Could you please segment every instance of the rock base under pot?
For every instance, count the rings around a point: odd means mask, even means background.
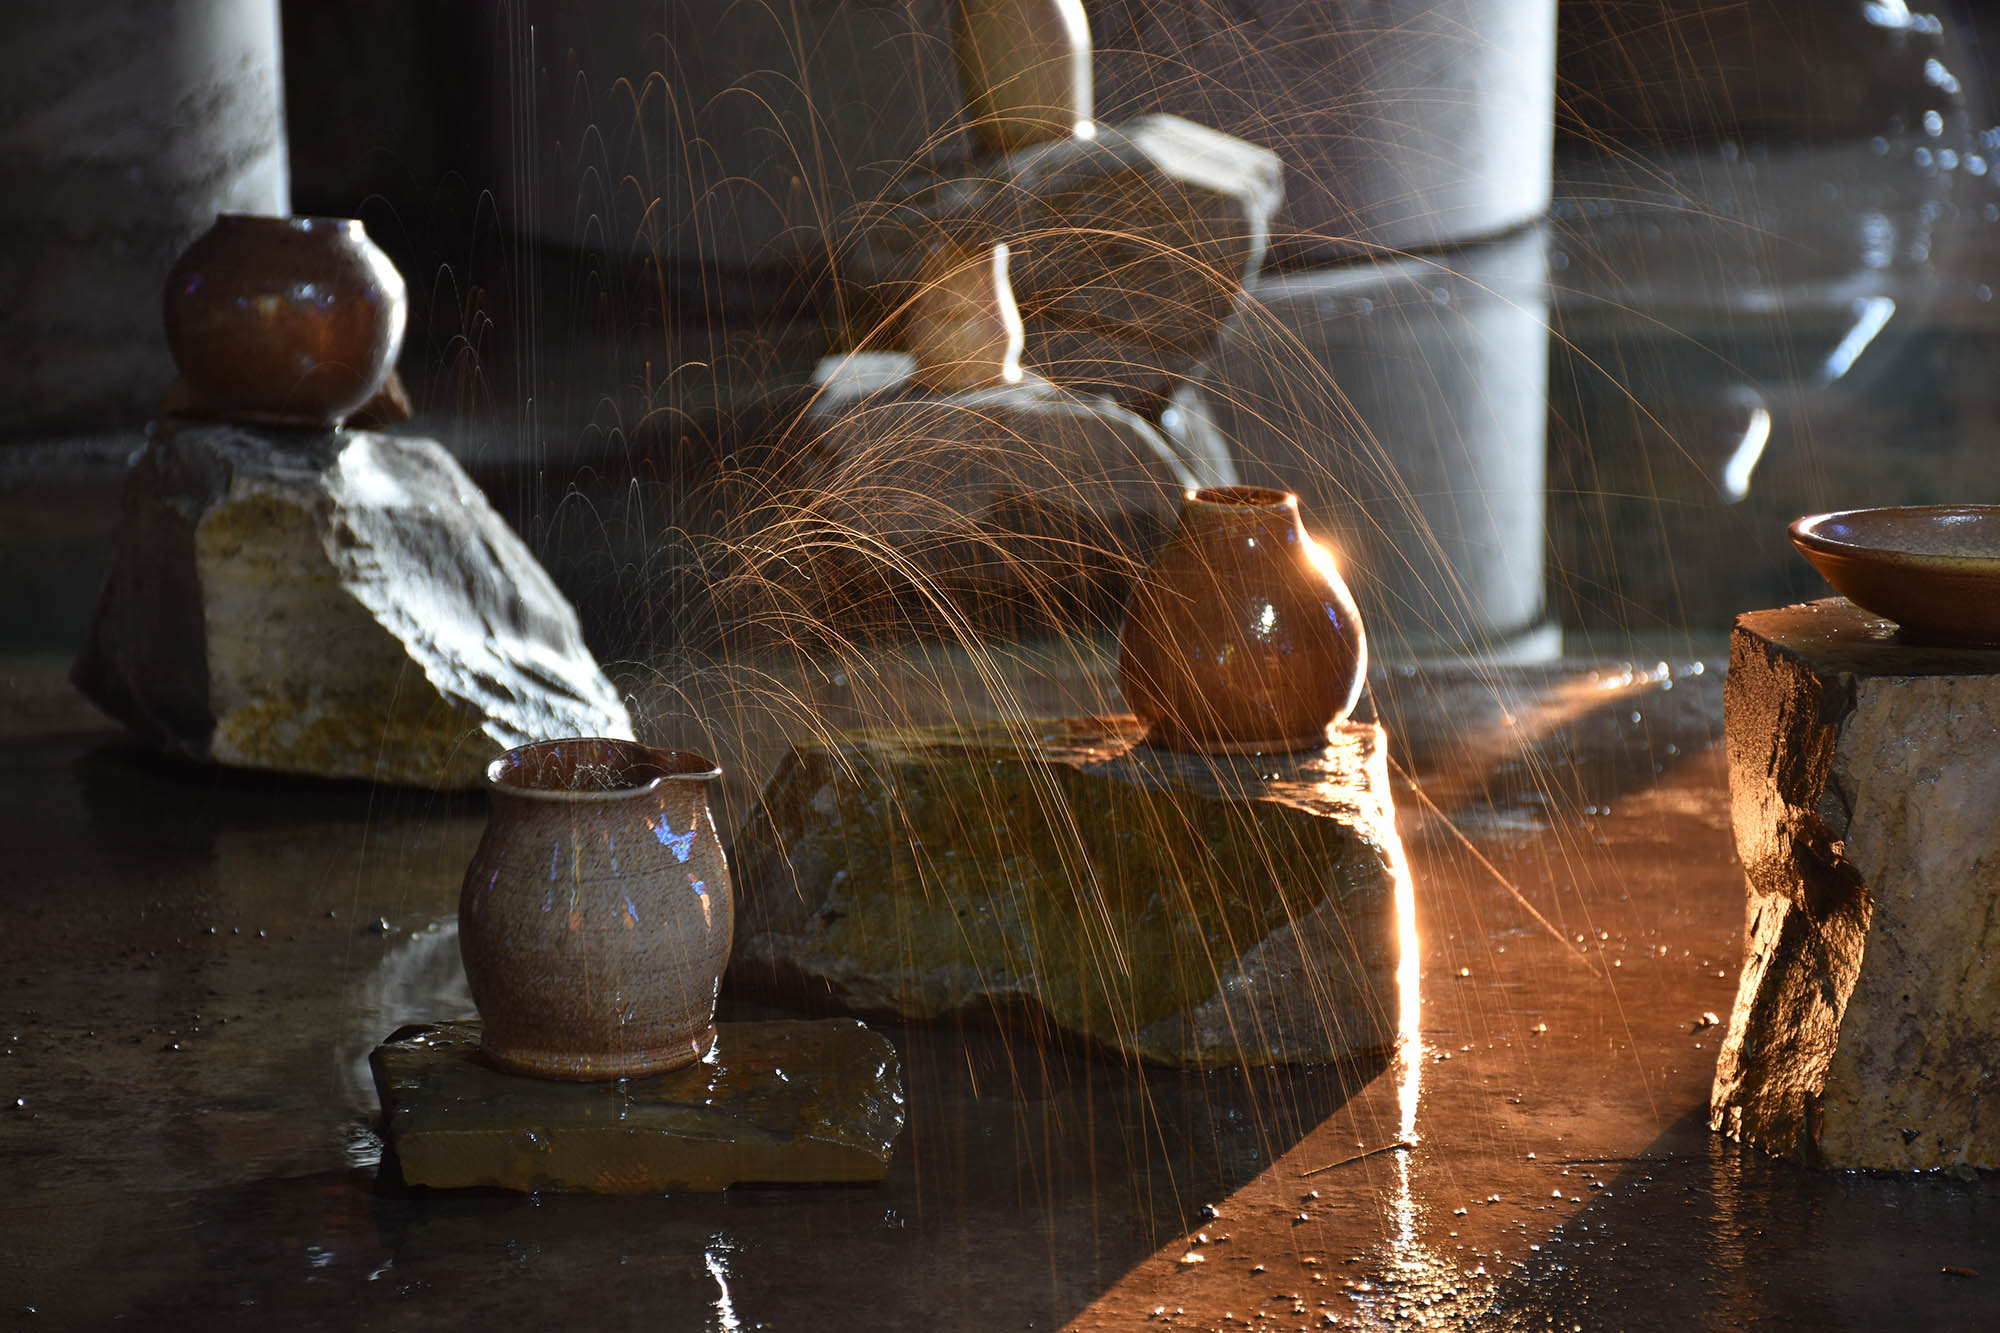
[[[1712,1093],[1712,1124],[1737,1139],[1806,1163],[1853,1168],[2000,1167],[2000,1117],[1985,1113],[2000,1063],[2000,648],[1935,647],[1906,642],[1894,626],[1838,598],[1738,617],[1726,690],[1726,726],[1735,837],[1748,882],[1745,962]]]
[[[1200,1067],[1329,1061],[1391,1047],[1397,1034],[1397,973],[1408,884],[1387,781],[1384,733],[1374,724],[1340,723],[1325,746],[1291,755],[1225,757],[1169,753],[1141,744],[1136,721],[1129,717],[854,734],[837,744],[799,744],[782,763],[735,847],[738,925],[731,984],[793,990],[861,1012],[931,1019],[967,1009],[1026,1007],[1096,1046],[1151,1061]]]
[[[716,1047],[707,1061],[673,1073],[598,1083],[571,1083],[505,1074],[480,1057],[480,1024],[463,1022],[408,1026],[392,1034],[371,1056],[387,1142],[409,1186],[630,1194],[720,1190],[737,1183],[858,1183],[882,1179],[904,1119],[900,1060],[888,1039],[851,1020],[719,1023]]]
[[[237,767],[445,788],[477,787],[487,761],[512,745],[568,735],[631,736],[627,708],[589,653],[570,603],[450,455],[433,440],[356,431],[287,430],[171,419],[156,423],[124,486],[120,524],[96,612],[73,677],[91,700],[163,751]]]

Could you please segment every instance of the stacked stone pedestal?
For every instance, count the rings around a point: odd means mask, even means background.
[[[1725,707],[1735,836],[1749,885],[1744,968],[1714,1084],[1711,1117],[1714,1128],[1778,1154],[1827,1166],[1908,1169],[2000,1165],[2000,850],[2000,649],[1923,646],[1840,598],[1740,616],[1734,633]]]
[[[1054,622],[1113,623],[1133,579],[1145,568],[1168,531],[1187,487],[1213,474],[1213,464],[1183,458],[1154,427],[1108,401],[1067,393],[1037,376],[960,393],[933,394],[915,386],[911,357],[900,353],[857,353],[826,360],[814,404],[798,424],[802,448],[732,515],[731,567],[709,583],[725,618],[744,635],[768,625],[793,636],[821,632],[848,638],[930,631],[958,635],[966,622],[1026,627]]]
[[[1043,327],[1091,332],[1108,341],[1096,354],[1103,361],[1183,370],[1206,355],[1260,265],[1282,193],[1282,166],[1272,151],[1177,117],[1158,115],[968,163],[962,172],[917,182],[864,210],[849,241],[842,275],[864,336],[872,323],[890,321],[917,293],[925,252],[942,242],[977,248],[1006,243],[1012,251],[1011,282],[1033,342],[1048,336]]]
[[[925,289],[925,257],[939,246],[1009,246],[1011,288],[1021,315],[1027,362],[1073,393],[1104,396],[1150,420],[1162,419],[1175,392],[1188,388],[1260,267],[1283,191],[1282,164],[1271,150],[1175,116],[1155,115],[970,161],[949,175],[923,174],[854,214],[838,266],[849,333],[857,345],[870,346],[896,334]]]

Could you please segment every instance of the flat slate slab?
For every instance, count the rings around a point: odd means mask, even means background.
[[[717,1043],[708,1060],[673,1073],[598,1083],[574,1083],[519,1076],[498,1070],[480,1056],[480,1023],[460,1022],[404,1026],[370,1055],[387,1139],[407,1184],[431,1187],[638,1194],[721,1190],[738,1183],[863,1183],[882,1179],[905,1117],[900,1061],[890,1041],[855,1020],[719,1023]]]
[[[771,779],[734,849],[739,924],[731,974],[736,984],[798,990],[857,1012],[929,1020],[967,1009],[1027,1007],[1100,1048],[1154,1062],[1200,1067],[1326,1062],[1389,1048],[1397,1035],[1400,889],[1408,884],[1388,786],[1384,734],[1373,724],[1339,723],[1323,746],[1294,754],[1230,757],[1170,753],[1144,744],[1137,721],[1125,716],[903,731],[876,730],[794,747]]]
[[[1877,1168],[2000,1167],[2000,1120],[1985,1104],[2000,1101],[2000,649],[1932,646],[1910,642],[1895,627],[1840,598],[1741,615],[1734,630],[1725,704],[1733,822],[1748,885],[1744,965],[1728,1033],[1719,1054],[1710,1111],[1714,1128],[1775,1153],[1817,1165]]]

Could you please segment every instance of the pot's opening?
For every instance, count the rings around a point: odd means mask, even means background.
[[[359,234],[363,227],[362,220],[355,218],[312,215],[266,214],[231,211],[222,211],[217,214],[216,222],[233,226],[308,232],[327,232],[350,231]]]
[[[1190,492],[1189,498],[1198,503],[1221,506],[1265,509],[1285,506],[1294,499],[1289,492],[1273,488],[1241,485],[1201,488]]]
[[[513,791],[574,795],[602,794],[642,789],[664,778],[710,778],[720,775],[712,760],[692,752],[658,749],[630,741],[605,738],[566,738],[517,748],[498,758],[488,767],[488,779],[494,786]]]

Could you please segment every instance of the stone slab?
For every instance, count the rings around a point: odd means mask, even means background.
[[[1197,472],[1155,428],[1107,400],[1068,393],[1031,374],[1019,383],[948,395],[924,393],[908,380],[909,359],[900,353],[855,353],[822,362],[819,392],[798,429],[804,443],[782,479],[738,512],[746,530],[731,550],[761,575],[716,584],[735,622],[798,618],[782,599],[801,598],[805,620],[841,629],[949,622],[959,609],[983,601],[1049,617],[1079,605],[1114,614],[1131,582],[1149,564]]]
[[[600,1083],[573,1083],[520,1076],[495,1069],[479,1055],[480,1024],[457,1022],[406,1026],[393,1034],[370,1055],[387,1139],[406,1184],[436,1188],[487,1188],[629,1194],[721,1190],[738,1183],[863,1183],[883,1178],[905,1115],[899,1055],[886,1038],[851,1019],[722,1023],[709,1058],[683,1071]]]
[[[1172,754],[1145,746],[1132,717],[854,734],[836,743],[796,745],[769,782],[734,851],[740,922],[731,976],[738,985],[801,989],[858,1011],[930,1020],[964,1010],[1027,1009],[1100,1048],[1156,1062],[1202,1067],[1323,1062],[1389,1047],[1397,1033],[1398,887],[1408,885],[1387,782],[1384,734],[1373,724],[1341,723],[1324,748],[1295,755],[1233,758]]]
[[[1941,648],[1906,642],[1895,626],[1836,598],[1740,616],[1734,629],[1725,710],[1734,827],[1748,885],[1744,966],[1712,1093],[1712,1127],[1772,1152],[1817,1165],[1901,1169],[2000,1166],[2000,1049],[2000,649]]]
[[[891,321],[921,280],[924,255],[939,242],[974,248],[1004,243],[1010,247],[1009,279],[1023,319],[1092,330],[1145,345],[1162,357],[1203,357],[1260,265],[1283,190],[1282,165],[1270,150],[1178,117],[1154,115],[1100,128],[1093,139],[1069,138],[971,162],[958,174],[913,179],[896,193],[860,211],[845,242],[840,274],[860,328]]]
[[[125,483],[119,528],[91,628],[73,674],[83,692],[142,737],[169,752],[230,766],[435,787],[476,788],[490,758],[510,746],[567,735],[632,736],[627,708],[585,646],[574,608],[450,455],[433,440],[360,431],[289,431],[170,419],[155,424]]]

